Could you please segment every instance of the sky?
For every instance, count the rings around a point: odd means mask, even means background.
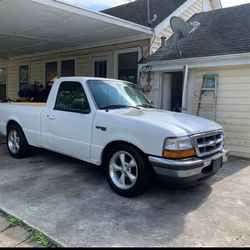
[[[131,1],[129,0],[63,0],[66,1],[79,4],[86,8],[94,10],[102,10],[111,7],[129,2]],[[250,0],[221,0],[223,7],[228,7],[242,4],[249,3],[250,3]]]

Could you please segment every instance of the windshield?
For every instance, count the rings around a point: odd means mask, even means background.
[[[136,108],[141,107],[153,107],[144,95],[134,84],[126,82],[121,81],[103,80],[90,80],[87,82],[91,92],[99,109],[115,109],[119,108],[132,107]]]

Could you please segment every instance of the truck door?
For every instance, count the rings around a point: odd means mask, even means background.
[[[90,154],[91,142],[92,128],[94,112],[91,112],[89,104],[83,87],[80,82],[65,81],[60,84],[54,106],[45,111],[44,117],[45,121],[45,141],[47,148],[71,156],[82,159],[90,159]]]

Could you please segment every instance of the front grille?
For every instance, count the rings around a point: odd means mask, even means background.
[[[197,155],[200,157],[202,157],[217,153],[217,152],[221,151],[224,146],[224,135],[222,130],[218,130],[220,131],[216,131],[207,133],[199,134],[192,136],[192,139],[195,146]]]

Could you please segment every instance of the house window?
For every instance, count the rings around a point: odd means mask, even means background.
[[[0,101],[3,100],[7,99],[6,98],[6,69],[4,68],[0,68]]]
[[[52,86],[55,81],[56,80],[57,80],[59,76],[64,77],[71,77],[75,76],[75,60],[56,60],[58,61],[51,62],[47,62],[45,67],[46,81],[46,86]]]
[[[20,90],[24,90],[25,89],[25,85],[26,87],[29,83],[29,65],[23,65],[19,67],[19,80]]]
[[[46,63],[46,86],[50,86],[53,85],[53,84],[57,78],[58,74],[58,63],[56,62],[50,62]]]
[[[64,77],[71,77],[75,76],[75,60],[64,60],[66,61],[62,61],[61,64],[61,76]]]
[[[94,64],[94,76],[96,77],[107,78],[107,60],[103,60],[101,61],[95,61]]]
[[[133,83],[137,83],[138,79],[138,52],[131,52],[127,53],[124,53],[118,54],[118,79],[123,80],[125,80]]]
[[[111,71],[111,54],[96,54],[91,56],[91,62],[92,72],[92,76],[96,77],[105,78],[112,78],[113,76],[112,72]]]

